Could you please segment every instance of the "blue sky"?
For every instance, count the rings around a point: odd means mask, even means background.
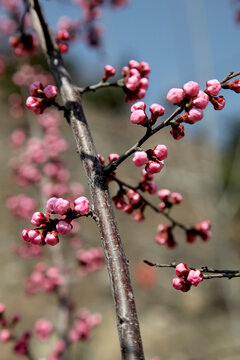
[[[84,75],[88,74],[92,78],[100,78],[105,64],[110,64],[114,66],[120,71],[123,64],[127,64],[128,60],[133,59],[149,62],[151,69],[149,90],[144,100],[149,105],[155,102],[164,104],[167,91],[172,87],[181,87],[186,81],[193,80],[199,82],[204,89],[206,80],[216,78],[220,80],[230,71],[240,71],[240,47],[239,43],[240,35],[240,25],[236,25],[235,18],[236,3],[240,7],[240,1],[233,0],[131,0],[129,5],[119,10],[114,10],[109,7],[104,8],[104,17],[97,22],[105,28],[104,41],[104,48],[100,51],[89,47],[82,43],[73,44],[69,53],[66,57],[71,57],[77,67],[79,62],[84,70]],[[227,133],[226,128],[231,118],[237,117],[240,109],[240,95],[225,90],[227,103],[225,109],[220,112],[213,111],[210,106],[205,112],[205,118],[211,118],[212,127],[207,120],[201,123],[201,129],[198,125],[191,127],[190,132],[207,130],[211,127],[211,136],[220,141],[223,133]],[[51,26],[55,28],[59,16],[67,15],[74,19],[81,18],[80,9],[69,0],[41,0]]]
[[[104,11],[104,17],[98,22],[105,27],[104,42],[104,49],[100,52],[94,49],[90,49],[83,44],[73,45],[68,56],[73,56],[76,66],[79,61],[92,77],[102,74],[104,64],[111,64],[120,70],[120,66],[132,58],[149,62],[151,67],[150,86],[145,101],[149,105],[154,102],[164,103],[166,93],[170,87],[180,87],[189,80],[196,80],[203,89],[206,80],[216,78],[220,80],[231,70],[236,71],[240,70],[240,47],[239,43],[240,35],[240,26],[235,23],[235,12],[236,6],[232,6],[230,0],[170,0],[166,1],[156,0],[131,0],[130,5],[117,11],[107,7]],[[238,115],[240,107],[240,96],[227,90],[225,93],[227,102],[226,108],[220,112],[213,111],[210,107],[205,113],[205,117],[211,117],[212,126],[216,131],[211,131],[211,135],[217,140],[218,134],[226,133],[226,126],[223,122]],[[80,13],[76,7],[65,1],[61,4],[53,0],[49,2],[43,1],[52,25],[56,24],[57,18],[61,15],[68,15],[74,18],[78,17]],[[209,129],[209,123],[205,120],[200,131]],[[191,129],[194,133],[197,129]]]

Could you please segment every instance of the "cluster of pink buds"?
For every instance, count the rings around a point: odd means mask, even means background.
[[[97,247],[99,248],[92,248],[87,250],[81,249],[77,252],[77,259],[79,267],[79,273],[83,275],[96,271],[102,268],[104,264],[104,253],[102,247]]]
[[[57,95],[57,91],[58,91],[57,87],[53,85],[48,85],[45,87],[43,87],[42,83],[38,81],[36,81],[30,85],[30,94],[33,96],[29,96],[26,101],[26,106],[31,110],[37,115],[42,114],[45,109],[53,104],[54,100]]]
[[[142,175],[141,179],[138,186],[140,190],[144,192],[148,192],[150,194],[155,194],[157,191],[157,186],[155,182],[153,181],[154,175],[149,173],[148,174],[144,168],[141,173]]]
[[[161,224],[158,226],[157,233],[155,236],[155,240],[158,244],[163,245],[165,245],[172,249],[176,247],[177,244],[173,236],[172,229],[172,228],[170,225],[166,224]]]
[[[35,322],[34,329],[33,333],[35,337],[44,342],[48,340],[53,331],[53,325],[49,320],[42,318],[40,318]]]
[[[70,38],[70,34],[69,34],[68,30],[64,29],[60,30],[58,30],[56,36],[56,41],[58,45],[59,49],[59,51],[63,54],[67,53],[69,49],[69,47],[68,42]]]
[[[71,329],[68,335],[69,341],[73,343],[84,340],[89,340],[91,336],[91,332],[93,328],[100,324],[102,319],[101,315],[99,313],[95,313],[91,314],[88,310],[84,309],[81,309],[78,314],[73,326],[73,327],[72,331]]]
[[[171,193],[169,189],[162,189],[158,191],[158,196],[162,201],[158,206],[161,211],[162,209],[162,211],[167,208],[169,209],[170,208],[174,205],[176,204],[180,204],[181,203],[183,199],[181,194],[177,192],[173,192]]]
[[[223,84],[222,88],[232,90],[237,93],[240,93],[240,79],[235,79],[235,80],[227,82],[228,83],[224,83],[224,86]]]
[[[136,166],[140,167],[144,165],[146,165],[145,170],[148,174],[152,175],[161,171],[164,166],[164,161],[167,157],[168,153],[167,147],[164,145],[159,144],[155,146],[153,150],[150,149],[145,152],[146,151],[136,151],[134,155],[133,162]]]
[[[140,222],[144,220],[144,213],[145,205],[141,197],[137,192],[132,189],[130,189],[126,191],[122,189],[112,198],[112,199],[117,209],[122,210],[127,214],[132,214],[133,212],[133,219],[138,222]]]
[[[201,222],[188,230],[187,231],[187,241],[188,243],[192,243],[195,242],[196,238],[196,236],[200,236],[203,241],[206,241],[210,239],[212,235],[211,230],[210,232],[211,227],[211,224],[209,220],[205,220]]]
[[[152,104],[149,108],[152,117],[148,118],[145,112],[146,106],[147,105],[143,102],[138,102],[131,106],[131,115],[130,119],[133,124],[136,124],[144,126],[154,125],[157,119],[164,114],[165,110],[165,109],[162,105],[158,104]]]
[[[25,33],[19,36],[12,36],[9,38],[9,42],[10,44],[14,49],[14,51],[15,55],[20,56],[24,56],[33,53],[38,45],[38,41],[37,41],[36,37],[31,34],[25,34]]]
[[[13,196],[9,196],[6,200],[6,207],[10,209],[15,216],[22,218],[28,218],[31,216],[37,205],[37,203],[35,199],[27,195],[23,194],[18,194],[20,195]]]
[[[46,204],[47,213],[36,212],[32,215],[31,224],[37,227],[36,229],[32,230],[25,228],[22,232],[22,236],[24,241],[32,243],[34,245],[40,245],[42,246],[46,244],[53,246],[59,242],[58,234],[65,235],[70,233],[72,229],[72,220],[80,216],[83,216],[89,213],[89,201],[86,197],[82,196],[74,200],[74,208],[72,209],[69,201],[62,198],[53,197],[48,200]],[[59,219],[55,218],[51,218],[49,214],[54,214],[64,216],[64,218]]]
[[[172,283],[174,288],[183,292],[185,292],[189,291],[192,285],[197,286],[202,280],[203,282],[203,276],[200,270],[190,270],[185,263],[179,263],[175,268],[175,272],[177,276],[173,279]]]
[[[167,100],[174,105],[177,105],[185,109],[185,111],[182,115],[177,118],[178,122],[184,122],[190,124],[194,124],[199,121],[203,119],[203,111],[207,106],[210,101],[213,105],[215,110],[222,110],[225,105],[225,100],[223,96],[217,96],[221,89],[221,85],[219,81],[215,79],[206,82],[206,87],[205,91],[199,90],[199,84],[193,81],[190,81],[184,84],[182,88],[174,88],[170,89],[167,95]],[[173,137],[178,140],[184,136],[184,129],[183,125],[178,125],[174,124],[170,132]]]
[[[60,285],[61,285],[63,280],[59,270],[57,267],[47,267],[46,263],[40,262],[38,263],[37,263],[34,270],[30,276],[26,279],[24,284],[28,293],[32,294],[36,294],[38,292],[53,292],[57,290]]]
[[[19,322],[20,318],[19,314],[14,314],[9,318],[6,317],[5,310],[5,305],[2,303],[0,303],[0,329],[1,327],[0,334],[0,342],[5,343],[13,339],[12,333],[11,331],[15,325]]]
[[[129,61],[129,62],[128,66],[123,67],[122,72],[122,76],[124,77],[124,81],[125,85],[123,89],[127,96],[126,97],[126,101],[129,103],[136,101],[140,99],[144,98],[145,95],[148,88],[148,73],[149,75],[151,69],[150,68],[149,64],[145,62],[138,62],[134,60]]]
[[[114,67],[110,65],[106,65],[104,68],[104,70],[105,72],[103,77],[102,80],[104,82],[108,79],[116,74],[116,71]]]

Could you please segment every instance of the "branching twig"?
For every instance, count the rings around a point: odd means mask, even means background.
[[[171,222],[172,226],[172,228],[176,226],[186,231],[188,230],[186,226],[183,224],[173,219],[168,212],[161,210],[150,202],[138,191],[138,187],[134,187],[127,183],[117,178],[116,176],[110,175],[109,177],[114,181],[118,183],[118,184],[121,188],[125,187],[133,190],[141,196],[141,199],[144,204],[148,206],[154,211],[160,214],[166,218]]]
[[[112,83],[104,81],[100,81],[100,82],[94,85],[91,85],[84,88],[78,88],[78,91],[81,93],[79,94],[83,94],[87,92],[94,92],[99,89],[109,87],[122,87],[124,86],[124,82],[123,79],[119,79],[118,81]]]
[[[206,279],[222,278],[226,278],[231,279],[235,277],[240,277],[240,271],[238,270],[225,270],[213,269],[206,266],[204,266],[202,267],[197,269],[193,267],[189,267],[190,270],[200,270],[203,274],[203,278]],[[162,268],[175,268],[177,264],[176,262],[173,262],[169,264],[163,264],[153,263],[147,260],[144,260],[144,264],[145,263],[150,266]]]

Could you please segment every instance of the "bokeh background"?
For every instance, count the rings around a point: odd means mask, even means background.
[[[240,153],[239,126],[239,116],[240,104],[239,95],[225,90],[226,107],[220,112],[216,112],[209,106],[202,121],[193,126],[186,126],[186,137],[176,142],[169,134],[169,129],[165,129],[147,142],[146,149],[159,143],[168,145],[169,155],[164,170],[155,178],[159,187],[181,192],[184,198],[183,204],[173,210],[174,217],[188,225],[195,224],[207,218],[212,222],[213,237],[207,244],[199,240],[192,245],[186,244],[184,234],[180,231],[175,233],[178,244],[177,249],[169,250],[154,243],[157,225],[165,220],[148,209],[145,223],[136,223],[128,216],[118,211],[116,213],[129,264],[134,287],[146,358],[150,359],[158,354],[163,360],[239,360],[240,346],[239,336],[240,328],[240,284],[238,279],[205,281],[186,294],[175,291],[170,284],[175,272],[167,269],[158,270],[150,269],[142,263],[143,259],[161,263],[168,263],[175,260],[197,267],[207,265],[217,268],[240,268],[239,184],[240,180],[239,157]],[[90,48],[83,43],[74,43],[65,58],[71,73],[80,85],[96,83],[101,77],[105,63],[113,65],[120,75],[122,67],[131,59],[149,62],[151,68],[149,92],[144,100],[148,106],[156,101],[166,107],[166,114],[170,114],[173,109],[165,101],[166,92],[172,87],[180,87],[189,80],[197,81],[203,89],[206,80],[215,78],[221,80],[230,71],[240,71],[240,50],[239,46],[240,26],[236,20],[240,2],[223,0],[181,0],[157,1],[131,0],[127,6],[116,12],[107,6],[99,23],[104,29],[103,45],[100,49]],[[23,280],[32,270],[36,260],[18,258],[12,251],[14,244],[21,241],[20,230],[27,225],[25,221],[17,221],[4,206],[7,195],[23,192],[12,180],[7,166],[14,152],[9,145],[9,136],[15,127],[21,127],[30,132],[37,117],[29,114],[21,118],[13,118],[9,113],[7,102],[12,89],[11,78],[14,69],[9,66],[8,74],[1,77],[1,149],[0,153],[1,169],[0,185],[1,205],[1,243],[0,302],[6,303],[9,313],[20,311],[23,318],[19,328],[30,328],[37,317],[47,317],[53,321],[56,317],[56,301],[53,296],[41,294],[29,297],[25,292],[22,285]],[[92,340],[74,347],[72,359],[120,359],[114,311],[106,269],[81,278],[74,273],[71,282],[73,296],[77,305],[102,314],[103,322],[94,332]],[[129,120],[129,105],[125,105],[123,93],[115,88],[84,96],[83,103],[98,151],[105,157],[112,152],[121,153],[133,144],[143,133],[142,129],[131,124]],[[59,17],[65,15],[76,18],[82,15],[70,1],[41,1],[53,29]],[[70,145],[66,159],[74,180],[83,183],[88,194],[83,172],[67,125],[62,121],[62,130]],[[85,248],[99,246],[100,240],[95,225],[89,219],[81,221],[81,237]],[[118,175],[134,186],[140,177],[130,159],[119,168]],[[13,53],[6,47],[6,38],[1,38],[1,54],[5,54],[11,66]],[[40,346],[36,341],[32,348],[39,358],[44,355],[50,345]],[[11,345],[0,345],[5,360],[16,359],[9,351]],[[65,253],[70,264],[75,262],[73,251],[68,249]],[[47,264],[51,264],[51,253],[44,249]],[[112,195],[116,194],[116,187],[111,185]],[[27,192],[38,196],[33,188]],[[38,61],[46,67],[41,56]]]

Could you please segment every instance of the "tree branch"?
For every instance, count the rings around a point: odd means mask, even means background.
[[[117,324],[122,356],[123,360],[143,360],[144,356],[138,320],[133,293],[131,285],[127,261],[122,244],[112,207],[112,202],[109,192],[107,178],[99,161],[97,154],[82,107],[80,95],[78,89],[73,83],[70,76],[65,67],[63,61],[56,44],[53,40],[38,1],[36,0],[25,0],[30,12],[36,33],[37,33],[43,49],[61,95],[65,107],[68,111],[66,112],[67,120],[72,131],[80,157],[81,158],[89,185],[93,206],[93,211],[101,236],[110,278],[112,291],[114,299],[117,318]]]

